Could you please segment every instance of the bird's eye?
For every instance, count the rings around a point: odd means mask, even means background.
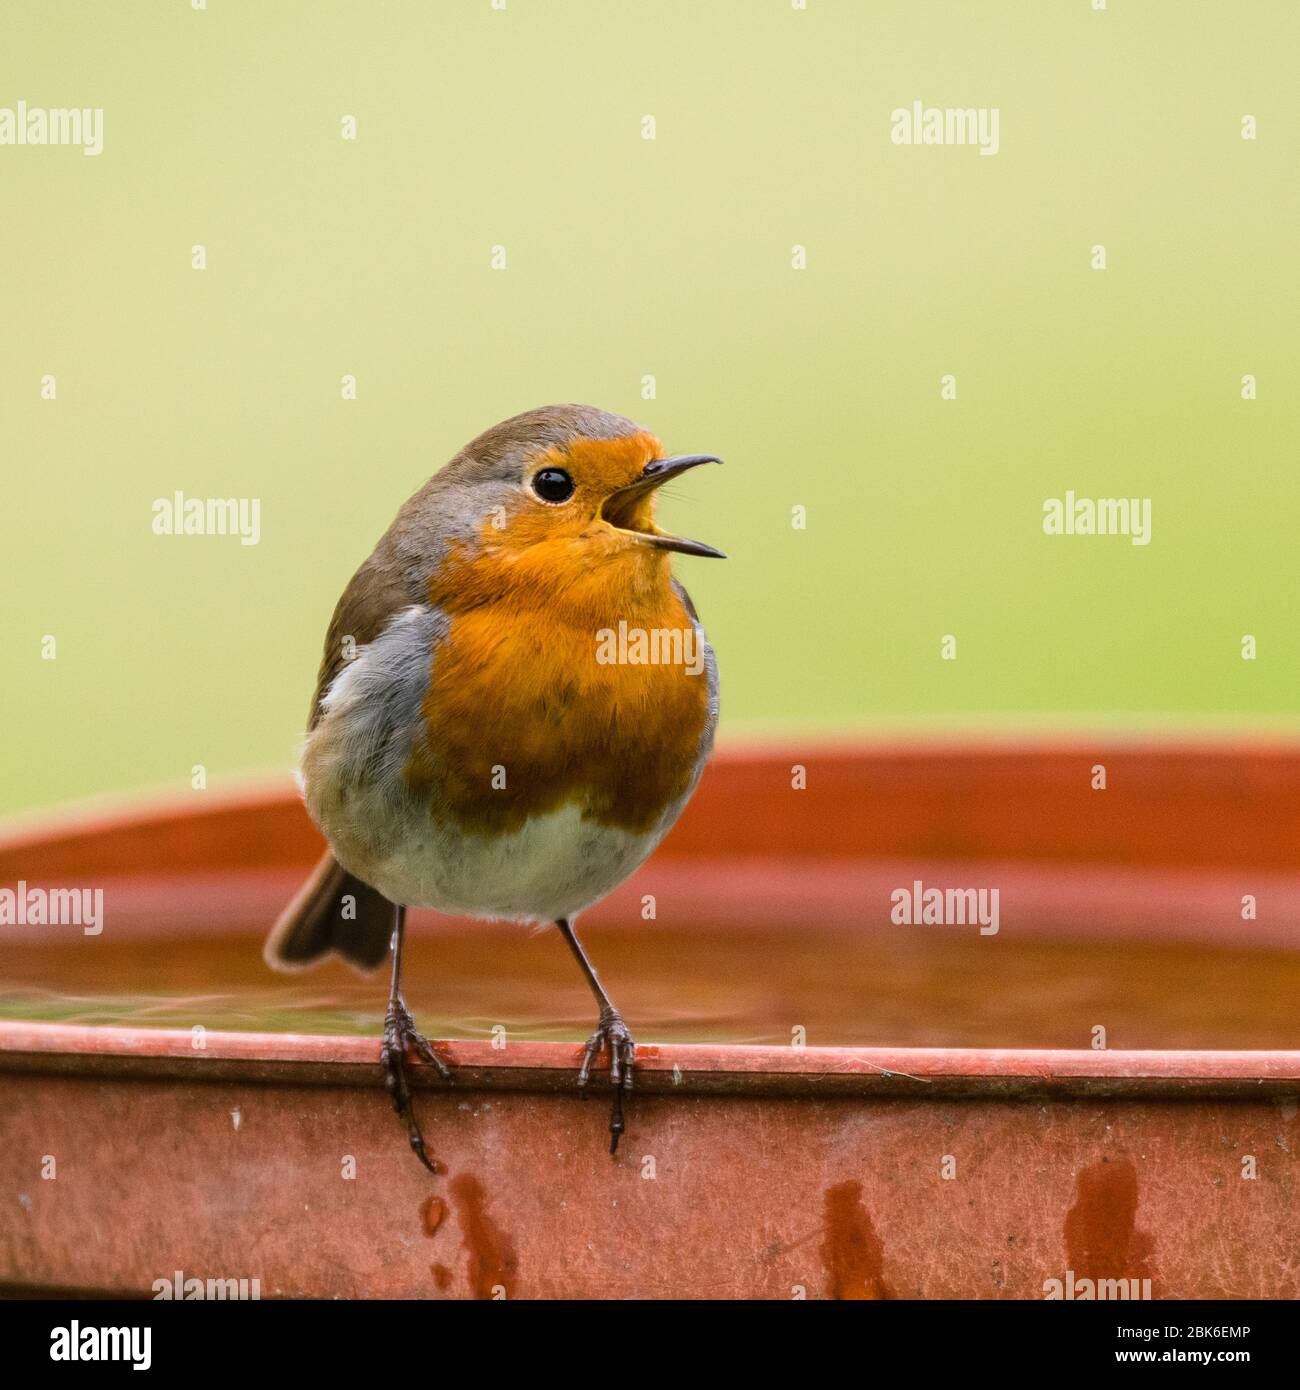
[[[541,499],[549,503],[561,503],[568,500],[575,492],[575,485],[571,477],[566,471],[556,468],[545,468],[536,473],[532,479],[533,490]]]

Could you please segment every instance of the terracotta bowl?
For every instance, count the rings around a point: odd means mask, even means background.
[[[417,1112],[442,1171],[435,1179],[417,1165],[386,1099],[376,1058],[387,983],[334,965],[293,977],[271,975],[259,956],[266,927],[321,849],[291,790],[278,786],[61,818],[0,839],[0,887],[103,889],[103,927],[0,924],[0,1288],[150,1296],[194,1279],[270,1296],[843,1298],[1111,1296],[1300,1298],[1294,1239],[1300,1141],[1300,748],[1282,744],[1089,742],[760,748],[720,754],[679,826],[644,870],[580,923],[584,941],[640,1043],[624,1146],[607,1154],[604,1076],[584,1103],[572,1084],[593,1009],[556,934],[411,914],[407,1000],[457,1074],[450,1088],[418,1066]],[[903,921],[929,889],[975,889],[985,917],[968,922]]]

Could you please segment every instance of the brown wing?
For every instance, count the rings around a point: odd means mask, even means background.
[[[264,957],[274,969],[301,969],[334,951],[362,971],[373,969],[386,957],[395,919],[393,905],[373,888],[346,872],[327,851],[306,883],[276,921],[266,944]],[[384,558],[382,547],[360,567],[343,593],[329,625],[308,723],[309,730],[318,723],[323,695],[357,649],[375,640],[394,615],[410,605],[411,598],[398,567]]]

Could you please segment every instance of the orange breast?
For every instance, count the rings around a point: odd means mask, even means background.
[[[410,760],[406,779],[414,788],[439,799],[446,813],[465,829],[501,834],[519,829],[527,818],[576,804],[597,823],[640,833],[651,828],[666,807],[685,793],[693,776],[708,713],[708,673],[691,674],[686,662],[635,663],[598,657],[636,655],[636,632],[651,633],[649,653],[669,654],[675,640],[687,654],[697,641],[688,613],[670,586],[665,564],[661,582],[632,596],[620,591],[562,611],[544,602],[521,602],[519,595],[452,613],[449,632],[435,653],[430,688],[425,699],[426,740]],[[608,634],[617,633],[620,617],[628,626],[622,652]]]

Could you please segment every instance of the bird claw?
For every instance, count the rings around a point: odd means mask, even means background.
[[[400,998],[391,999],[386,1016],[380,1059],[385,1075],[385,1084],[395,1112],[407,1123],[410,1147],[422,1164],[432,1173],[439,1171],[436,1162],[428,1156],[422,1134],[414,1115],[413,1099],[406,1072],[407,1050],[413,1050],[420,1059],[435,1067],[444,1081],[452,1081],[451,1073],[445,1062],[436,1054],[428,1040],[415,1029],[413,1018]]]
[[[602,1010],[596,1030],[584,1044],[584,1053],[577,1079],[577,1086],[584,1092],[590,1081],[593,1064],[603,1045],[608,1051],[610,1060],[609,1073],[612,1095],[610,1126],[610,1154],[616,1154],[619,1140],[625,1129],[623,1110],[624,1093],[632,1091],[635,1056],[635,1043],[620,1014],[611,1008]]]

